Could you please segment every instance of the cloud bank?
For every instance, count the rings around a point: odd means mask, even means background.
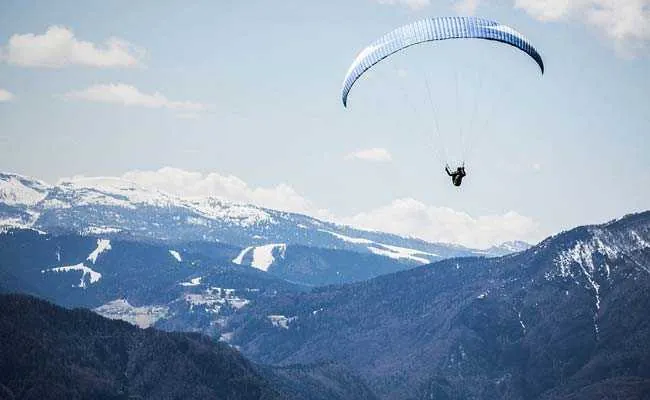
[[[538,21],[575,21],[593,27],[613,43],[617,49],[629,54],[642,48],[646,48],[650,39],[650,0],[513,0],[514,8],[522,10]],[[497,3],[493,0],[460,0],[455,3],[455,8],[459,14],[473,14],[481,3]]]
[[[533,17],[542,21],[553,21],[567,19],[574,19],[597,28],[609,38],[619,45],[637,47],[645,46],[650,39],[650,0],[515,0],[515,7],[524,10]]]
[[[94,67],[134,67],[141,66],[144,52],[128,42],[118,38],[112,37],[108,39],[101,45],[77,39],[69,28],[58,26],[50,26],[44,34],[15,34],[11,36],[8,43],[1,51],[2,59],[10,64],[25,67],[35,67],[58,68],[75,65]]]
[[[391,204],[358,214],[354,216],[340,219],[346,224],[366,229],[377,230],[403,235],[417,237],[428,241],[454,243],[479,248],[485,248],[508,241],[515,240],[535,241],[538,225],[532,219],[511,211],[501,215],[493,215],[473,217],[468,214],[445,207],[439,207],[428,205],[411,198],[395,199]]]

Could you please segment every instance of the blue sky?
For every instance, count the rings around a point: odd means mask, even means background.
[[[650,208],[650,86],[648,48],[650,37],[650,0],[506,1],[349,0],[341,1],[198,1],[188,5],[178,1],[4,1],[0,3],[0,169],[40,178],[51,183],[72,176],[120,176],[184,195],[213,195],[301,212],[357,226],[482,247],[512,238],[533,241],[575,225],[595,223]],[[469,13],[497,20],[523,32],[541,52],[548,70],[542,78],[530,59],[510,48],[486,42],[448,43],[415,47],[384,62],[354,86],[348,110],[340,104],[341,81],[357,53],[383,33],[423,17]],[[460,155],[460,128],[469,140],[468,178],[459,191],[444,174],[443,143]],[[427,101],[425,84],[432,89],[436,111]],[[433,119],[437,119],[442,136],[435,135]]]

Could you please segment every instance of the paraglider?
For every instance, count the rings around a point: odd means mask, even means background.
[[[458,187],[462,184],[462,180],[466,175],[464,164],[463,166],[459,166],[456,171],[452,172],[450,170],[448,165],[445,165],[445,170],[447,173],[452,179],[452,181],[453,185]]]
[[[440,17],[421,20],[398,28],[386,34],[362,50],[350,66],[344,79],[341,95],[343,106],[348,108],[348,98],[353,87],[360,77],[378,63],[394,54],[414,45],[430,42],[453,39],[479,39],[492,41],[511,46],[528,55],[538,66],[542,74],[544,73],[544,63],[539,53],[527,38],[511,27],[487,19],[475,17]],[[455,186],[459,186],[466,175],[464,168],[464,160],[461,160],[463,165],[453,172],[446,168],[447,172],[452,178]],[[436,62],[445,62],[445,60],[436,59]],[[439,96],[445,96],[444,92]]]

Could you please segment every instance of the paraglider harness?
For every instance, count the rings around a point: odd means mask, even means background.
[[[452,181],[455,186],[459,187],[462,183],[462,179],[467,175],[465,171],[465,166],[463,162],[462,166],[458,167],[456,171],[452,173],[449,169],[449,165],[446,165],[445,168],[446,171],[449,176],[452,177]]]

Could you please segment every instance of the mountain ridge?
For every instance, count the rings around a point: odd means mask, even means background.
[[[228,201],[217,197],[180,197],[155,189],[144,187],[124,179],[107,177],[64,180],[53,186],[21,175],[0,173],[0,225],[35,229],[52,233],[75,233],[167,242],[216,241],[232,244],[243,248],[267,245],[273,243],[348,250],[378,254],[400,260],[408,264],[417,265],[450,257],[475,255],[498,256],[510,252],[512,248],[497,246],[484,250],[476,250],[454,244],[428,242],[421,239],[371,230],[364,230],[321,220],[305,215]]]
[[[232,340],[250,359],[276,364],[316,361],[325,358],[341,363],[359,372],[382,399],[417,398],[475,398],[540,399],[589,398],[585,393],[599,393],[604,399],[616,393],[601,383],[608,379],[641,399],[650,379],[650,324],[645,320],[646,310],[650,305],[650,212],[645,211],[605,224],[580,227],[552,236],[526,251],[497,258],[462,258],[446,260],[357,283],[315,289],[310,292],[282,295],[263,304],[254,304],[248,309],[249,319],[234,329]],[[287,323],[285,330],[262,324],[269,315],[283,315]]]

